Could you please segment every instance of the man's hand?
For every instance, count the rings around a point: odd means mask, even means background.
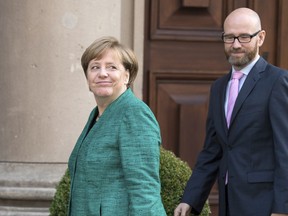
[[[191,209],[190,205],[189,205],[185,203],[180,203],[174,211],[174,216],[189,216],[191,211]]]

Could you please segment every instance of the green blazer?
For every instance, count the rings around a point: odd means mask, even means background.
[[[164,216],[166,215],[161,199],[160,192],[161,188],[159,174],[159,159],[160,155],[159,148],[161,141],[160,131],[159,126],[152,112],[146,104],[140,100],[136,98],[129,88],[117,99],[108,106],[96,124],[95,119],[98,114],[98,107],[94,108],[90,115],[89,119],[76,144],[69,158],[69,169],[71,180],[69,211],[68,215],[75,216]]]

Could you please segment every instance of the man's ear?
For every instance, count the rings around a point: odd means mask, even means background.
[[[258,37],[259,35],[258,45],[260,48],[263,44],[266,36],[266,34],[265,30],[261,30],[263,31],[259,32],[259,33]]]

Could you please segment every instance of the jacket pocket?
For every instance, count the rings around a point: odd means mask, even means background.
[[[249,172],[247,175],[247,179],[248,183],[264,183],[273,182],[274,180],[274,171],[270,170],[265,170],[267,171],[259,171]]]

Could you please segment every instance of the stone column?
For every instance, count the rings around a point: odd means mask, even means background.
[[[80,58],[86,47],[97,38],[104,35],[112,35],[136,51],[142,66],[143,51],[144,1],[124,0],[60,0],[0,0],[0,7],[0,96],[1,100],[0,107],[0,209],[0,215],[30,215],[48,215],[48,210],[55,191],[55,187],[66,170],[69,155],[95,103],[92,95],[88,90],[84,74],[80,64]],[[137,96],[142,97],[142,73],[140,69],[135,88]]]

